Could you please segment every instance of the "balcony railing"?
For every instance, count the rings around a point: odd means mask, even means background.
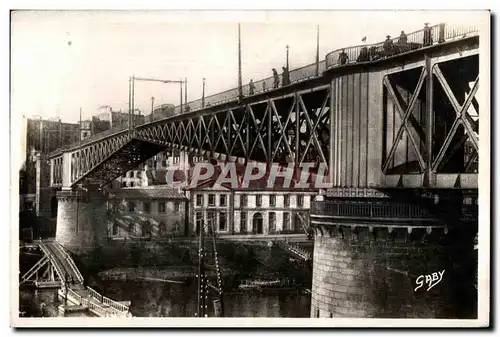
[[[320,215],[344,217],[375,218],[407,218],[411,219],[420,218],[436,218],[436,215],[433,214],[427,209],[418,205],[413,204],[393,203],[382,202],[378,203],[358,203],[350,201],[313,201],[311,204],[311,215]]]

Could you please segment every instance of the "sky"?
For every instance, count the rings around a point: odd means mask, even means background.
[[[407,33],[421,29],[426,21],[432,26],[441,22],[473,24],[479,19],[480,12],[394,11],[349,12],[345,11],[297,11],[293,12],[277,11],[216,12],[202,11],[14,11],[11,20],[11,116],[52,118],[58,116],[65,122],[76,122],[79,118],[79,109],[82,108],[84,119],[98,113],[98,107],[105,105],[126,111],[128,107],[128,80],[130,76],[175,80],[188,78],[188,102],[202,96],[202,79],[206,78],[206,96],[236,87],[238,80],[238,35],[237,22],[241,22],[243,84],[271,76],[271,68],[281,69],[286,63],[286,45],[289,45],[289,62],[292,69],[315,62],[317,26],[320,31],[320,61],[329,52],[340,48],[361,44],[362,37],[366,36],[368,44],[382,42],[387,34],[397,37],[402,29]],[[145,82],[136,82],[135,106],[147,114],[151,112],[151,96],[155,97],[155,106],[166,103],[179,104],[179,85]]]

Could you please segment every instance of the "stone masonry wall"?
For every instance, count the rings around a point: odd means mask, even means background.
[[[366,228],[359,230],[339,226],[331,230],[317,229],[314,250],[314,261],[311,308],[311,317],[388,318],[475,318],[477,314],[476,299],[472,289],[471,258],[473,250],[472,240],[462,230],[445,234],[443,229],[433,229],[430,234],[424,229],[414,229],[410,234],[406,228],[394,229],[390,234],[387,228],[374,229],[372,233]],[[444,270],[442,281],[427,291],[428,285],[424,283],[417,291],[417,277]]]
[[[58,203],[57,225],[56,234],[56,240],[66,248],[74,252],[91,249],[107,242],[107,213],[105,201],[97,195],[92,195],[86,200],[81,200],[77,202],[76,198],[59,198]]]

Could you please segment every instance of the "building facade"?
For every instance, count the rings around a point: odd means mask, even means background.
[[[288,189],[279,188],[273,189],[265,187],[261,188],[251,185],[247,188],[232,188],[227,185],[217,185],[211,180],[186,191],[186,195],[189,201],[189,233],[192,235],[197,233],[203,224],[208,228],[215,228],[216,232],[220,234],[266,235],[281,234],[303,234],[310,235],[309,217],[311,201],[317,193],[315,190],[294,188]]]
[[[35,211],[37,215],[49,218],[56,218],[57,202],[54,191],[50,187],[50,178],[49,165],[45,159],[47,154],[61,147],[78,141],[78,134],[79,128],[78,123],[63,123],[60,119],[55,120],[36,118],[23,118],[22,125],[23,129],[21,142],[21,146],[23,153],[23,162],[20,171],[20,210],[27,210],[31,209]]]
[[[126,188],[109,191],[108,206],[108,214],[109,216],[108,227],[109,236],[113,238],[147,238],[154,239],[165,238],[173,236],[187,236],[187,199],[179,190],[166,187],[155,186],[147,188]]]

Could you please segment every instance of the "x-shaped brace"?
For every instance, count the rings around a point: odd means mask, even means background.
[[[403,108],[404,102],[402,102],[396,94],[392,85],[388,77],[386,76],[383,81],[389,95],[393,101],[402,121],[401,125],[397,133],[390,151],[383,167],[383,172],[386,173],[390,163],[394,156],[398,145],[402,138],[404,130],[406,132],[415,151],[420,166],[423,171],[425,168],[425,163],[418,146],[408,125],[408,120],[412,112],[425,79],[427,75],[427,70],[424,66],[420,75],[417,85],[408,105]]]
[[[457,145],[461,146],[466,141],[467,137],[470,139],[477,153],[478,151],[478,140],[473,128],[478,126],[469,114],[468,110],[477,92],[479,85],[479,76],[476,77],[473,86],[466,99],[463,105],[461,107],[454,95],[446,79],[437,64],[433,67],[433,72],[436,76],[456,113],[456,118],[433,164],[432,168],[434,172],[444,163],[443,159],[448,150],[460,124],[464,126],[466,133],[461,139]]]

